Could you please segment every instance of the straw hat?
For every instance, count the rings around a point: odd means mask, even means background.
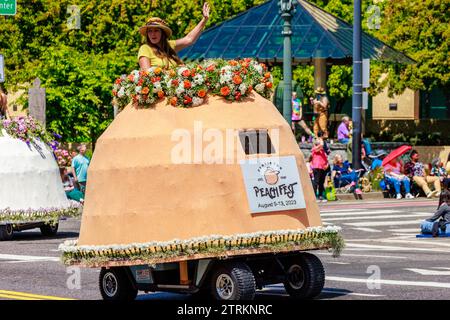
[[[322,94],[322,95],[326,93],[325,89],[322,87],[317,87],[317,89],[315,91],[316,94]]]
[[[162,19],[155,17],[151,17],[144,26],[140,27],[139,31],[141,35],[146,36],[148,28],[159,28],[163,31],[164,31],[168,39],[169,38],[170,38],[172,34],[172,30],[168,27],[167,23]]]

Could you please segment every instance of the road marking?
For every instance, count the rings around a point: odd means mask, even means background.
[[[344,253],[339,256],[341,257],[358,257],[377,258],[396,259],[410,259],[407,257],[399,256],[395,256],[377,255],[372,255],[354,254]],[[321,255],[325,255],[330,256],[333,254],[329,253],[321,252],[317,252],[313,254]]]
[[[403,269],[409,271],[423,275],[440,276],[450,276],[450,271],[428,270],[430,269],[409,268],[408,268]]]
[[[373,222],[365,222],[349,223],[345,223],[345,225],[357,227],[375,227],[380,226],[399,225],[409,225],[414,224],[418,226],[421,224],[419,223],[423,221],[424,220],[410,220],[406,221],[393,221]]]
[[[328,262],[328,264],[344,265],[348,265],[351,263],[345,262]]]
[[[411,232],[411,233],[413,232],[417,233],[419,229],[420,228],[406,228],[402,229],[390,229],[389,231],[393,232],[397,232],[402,233],[402,232],[406,233]]]
[[[371,245],[364,244],[348,243],[347,241],[346,246],[347,248],[343,250],[367,250],[380,251],[416,251],[435,252],[439,252],[450,253],[450,250],[441,249],[433,248],[423,248],[407,247],[393,246]]]
[[[57,257],[53,257],[37,256],[20,255],[4,254],[0,254],[0,260],[9,260],[24,261],[31,262],[42,261],[46,261],[59,262],[61,258]]]
[[[43,299],[38,299],[25,297],[21,297],[10,295],[0,294],[0,298],[2,298],[14,300],[41,300]]]
[[[402,215],[398,214],[400,215],[380,215],[365,217],[367,216],[361,217],[349,217],[329,218],[323,219],[323,220],[328,222],[333,221],[338,221],[359,220],[367,220],[388,219],[407,218],[422,217],[429,216],[429,214],[408,214]]]
[[[322,293],[324,293],[339,294],[344,295],[359,296],[366,297],[383,297],[386,295],[368,294],[360,293],[350,292],[335,290],[329,290],[326,289],[322,290]]]
[[[437,246],[450,247],[450,243],[441,242],[437,241],[429,242],[421,240],[409,240],[389,239],[380,239],[376,241],[379,242],[396,243],[403,244],[401,243],[410,244],[421,244],[430,245],[434,247],[437,245]]]
[[[352,228],[352,229],[360,231],[368,232],[373,233],[377,233],[382,232],[381,230],[370,228]]]
[[[342,282],[365,283],[372,283],[376,282],[376,283],[388,285],[407,286],[431,287],[440,288],[450,288],[450,283],[438,282],[414,281],[393,280],[379,279],[381,280],[372,281],[367,279],[355,278],[342,277],[332,276],[327,276],[325,280],[331,281]]]
[[[348,212],[342,213],[329,213],[321,214],[321,217],[329,217],[348,216],[354,216],[369,215],[386,214],[399,213],[402,211],[394,210],[381,210],[377,211],[361,211],[346,213]]]
[[[35,294],[20,292],[4,290],[0,290],[0,296],[7,296],[15,298],[13,299],[25,300],[23,299],[38,300],[74,300],[74,299],[58,297],[54,296],[48,296]]]
[[[353,212],[357,211],[360,212],[366,209],[338,209],[336,210],[320,210],[321,213],[330,213],[334,212],[337,213],[342,212],[346,213],[349,212]]]
[[[279,286],[280,285],[272,286],[269,285],[262,289],[257,291],[257,294],[269,295],[273,295],[276,294],[279,296],[290,296],[284,292],[286,292],[284,288]],[[371,294],[359,293],[346,291],[329,289],[322,289],[321,293],[328,293],[332,294],[349,295],[355,296],[372,297],[382,297],[385,295]],[[269,292],[267,291],[273,291],[273,293]]]

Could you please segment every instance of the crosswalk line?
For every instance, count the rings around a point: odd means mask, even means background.
[[[440,249],[438,248],[433,247],[433,248],[416,247],[406,246],[408,247],[399,246],[377,245],[362,244],[352,243],[347,242],[346,245],[346,249],[343,250],[348,250],[375,251],[416,251],[431,252],[450,253],[450,250],[445,248]]]
[[[365,209],[358,208],[356,209],[345,209],[329,210],[320,210],[322,214],[323,213],[328,213],[335,212],[333,213],[345,212],[343,213],[350,212],[357,212],[368,211]]]
[[[369,215],[386,214],[399,213],[402,211],[394,210],[377,210],[375,211],[365,211],[345,212],[339,212],[335,213],[333,212],[325,213],[321,213],[321,217],[330,217],[349,216],[360,216]]]
[[[16,261],[33,262],[33,261],[37,262],[48,261],[57,262],[61,261],[59,257],[39,256],[20,255],[6,254],[0,254],[0,260],[11,260]]]
[[[369,281],[368,279],[356,278],[345,277],[331,276],[327,276],[325,279],[328,281],[347,282],[360,283],[369,284],[369,283],[373,284],[375,283],[383,285],[409,286],[429,287],[440,288],[450,288],[450,283],[439,282],[417,281],[392,280],[386,279],[380,279],[376,281]]]
[[[377,227],[395,225],[411,225],[413,224],[418,226],[421,224],[420,223],[424,220],[420,219],[419,220],[415,220],[397,221],[391,221],[371,222],[364,222],[344,223],[344,225],[346,225],[356,227]]]
[[[359,227],[361,228],[352,228],[353,230],[364,231],[362,232],[377,233],[382,232],[382,231],[377,229],[371,228],[363,228]]]
[[[425,217],[430,215],[428,214],[406,214],[402,215],[401,214],[397,215],[381,215],[373,216],[365,217],[367,216],[361,217],[348,217],[332,218],[328,218],[322,220],[329,222],[332,221],[339,221],[360,220],[366,220],[387,219],[395,219],[404,218]]]

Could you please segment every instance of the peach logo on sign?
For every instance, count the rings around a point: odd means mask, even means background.
[[[270,185],[274,185],[278,183],[279,179],[279,175],[280,171],[277,171],[270,167],[265,171],[264,176],[265,182]]]
[[[274,161],[270,161],[270,162],[263,163],[258,169],[258,171],[268,185],[276,185],[280,180],[280,173],[282,168]],[[259,180],[262,181],[262,179]]]

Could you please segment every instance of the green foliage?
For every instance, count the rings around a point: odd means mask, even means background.
[[[293,79],[299,84],[302,89],[304,98],[302,102],[305,104],[309,103],[307,98],[314,96],[314,66],[300,65],[293,70]]]

